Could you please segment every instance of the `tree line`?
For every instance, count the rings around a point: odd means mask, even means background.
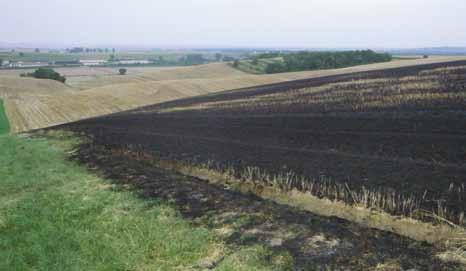
[[[358,50],[354,51],[330,52],[302,52],[279,55],[274,53],[274,57],[280,56],[283,57],[283,61],[270,63],[266,66],[265,71],[267,73],[275,73],[322,69],[330,69],[341,68],[358,65],[391,61],[392,59],[392,55],[385,53],[377,53],[371,50]]]

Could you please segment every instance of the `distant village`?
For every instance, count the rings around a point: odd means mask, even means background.
[[[51,66],[55,67],[60,66],[98,66],[117,65],[115,66],[122,65],[144,65],[153,64],[153,61],[145,60],[116,60],[112,61],[106,60],[88,59],[90,60],[82,59],[84,60],[68,61],[58,61],[44,62],[36,61],[38,62],[22,61],[17,61],[3,60],[1,64],[1,68],[12,68],[10,69],[19,68],[31,68]]]
[[[18,54],[19,57],[16,57],[16,60],[6,59],[2,60],[0,55],[0,68],[5,69],[13,69],[45,67],[80,66],[112,66],[135,65],[141,65],[160,64],[162,58],[154,59],[132,59],[129,57],[121,58],[115,57],[115,49],[102,49],[82,48],[76,48],[68,49],[61,51],[50,51],[46,53],[42,53],[45,55],[49,54],[56,56],[61,54],[69,56],[76,55],[76,59],[43,61],[41,57],[41,61],[34,61],[34,57],[29,57],[33,60],[21,60],[25,54],[24,52],[15,52],[15,50],[8,51],[8,54]],[[33,50],[35,51],[29,52],[38,55],[42,54],[38,49]],[[108,59],[102,59],[102,55],[105,55],[108,54]]]

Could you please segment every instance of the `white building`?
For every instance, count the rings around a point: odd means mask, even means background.
[[[128,65],[143,64],[148,64],[152,63],[148,60],[122,60],[118,61],[118,64]]]
[[[98,60],[92,59],[94,60],[80,60],[80,63],[85,66],[94,66],[103,65],[108,61],[106,60]]]

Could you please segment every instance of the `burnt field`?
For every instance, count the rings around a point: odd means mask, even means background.
[[[368,228],[359,224],[334,217],[324,217],[295,208],[265,200],[253,195],[233,191],[221,184],[212,184],[202,179],[184,175],[158,167],[144,155],[116,150],[107,146],[93,144],[93,142],[83,144],[79,150],[73,153],[72,158],[110,179],[116,184],[136,190],[143,199],[160,199],[171,202],[183,217],[190,219],[194,224],[204,226],[216,231],[231,251],[236,251],[252,245],[263,245],[269,247],[276,253],[287,253],[293,258],[292,269],[285,270],[438,270],[461,270],[461,264],[446,262],[437,257],[445,250],[442,246],[433,246],[425,242],[416,241],[389,232]],[[223,261],[223,256],[208,265],[208,270],[213,270]],[[207,270],[202,268],[192,270]],[[282,270],[278,266],[275,270]]]
[[[310,192],[314,195],[383,210],[396,215],[404,215],[431,220],[433,215],[464,225],[466,170],[466,62],[456,62],[332,76],[243,89],[179,100],[103,117],[81,121],[59,127],[87,134],[92,140],[89,148],[123,149],[143,155],[185,162],[194,165],[229,172],[241,179],[252,179],[259,185],[277,186],[285,190],[294,188]]]

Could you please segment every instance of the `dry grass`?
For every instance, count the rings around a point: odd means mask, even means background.
[[[0,77],[0,98],[4,99],[6,112],[11,124],[11,132],[20,132],[60,124],[82,119],[158,103],[185,97],[221,91],[306,78],[310,78],[355,72],[458,60],[464,60],[466,57],[434,57],[427,59],[406,60],[358,66],[344,69],[300,72],[268,75],[252,75],[241,72],[232,68],[226,64],[211,64],[187,67],[167,68],[133,68],[127,76],[112,75],[115,71],[105,68],[78,68],[74,71],[69,68],[60,71],[68,76],[69,83],[72,87],[47,80],[39,80],[7,76]],[[4,73],[13,74],[18,71],[1,71],[0,75]]]
[[[68,86],[53,80],[42,80],[30,78],[24,78],[9,76],[0,76],[0,98],[5,99],[18,99],[26,97],[53,96],[72,93],[73,89]]]
[[[96,69],[102,69],[99,74],[90,74],[82,76],[66,73],[63,74],[68,75],[68,83],[75,88],[83,90],[96,88],[109,85],[133,83],[144,83],[157,81],[190,79],[205,78],[221,78],[233,76],[240,76],[245,75],[244,73],[224,64],[217,64],[200,65],[198,66],[176,67],[134,67],[128,68],[128,74],[125,76],[119,76],[117,68],[93,68]]]

